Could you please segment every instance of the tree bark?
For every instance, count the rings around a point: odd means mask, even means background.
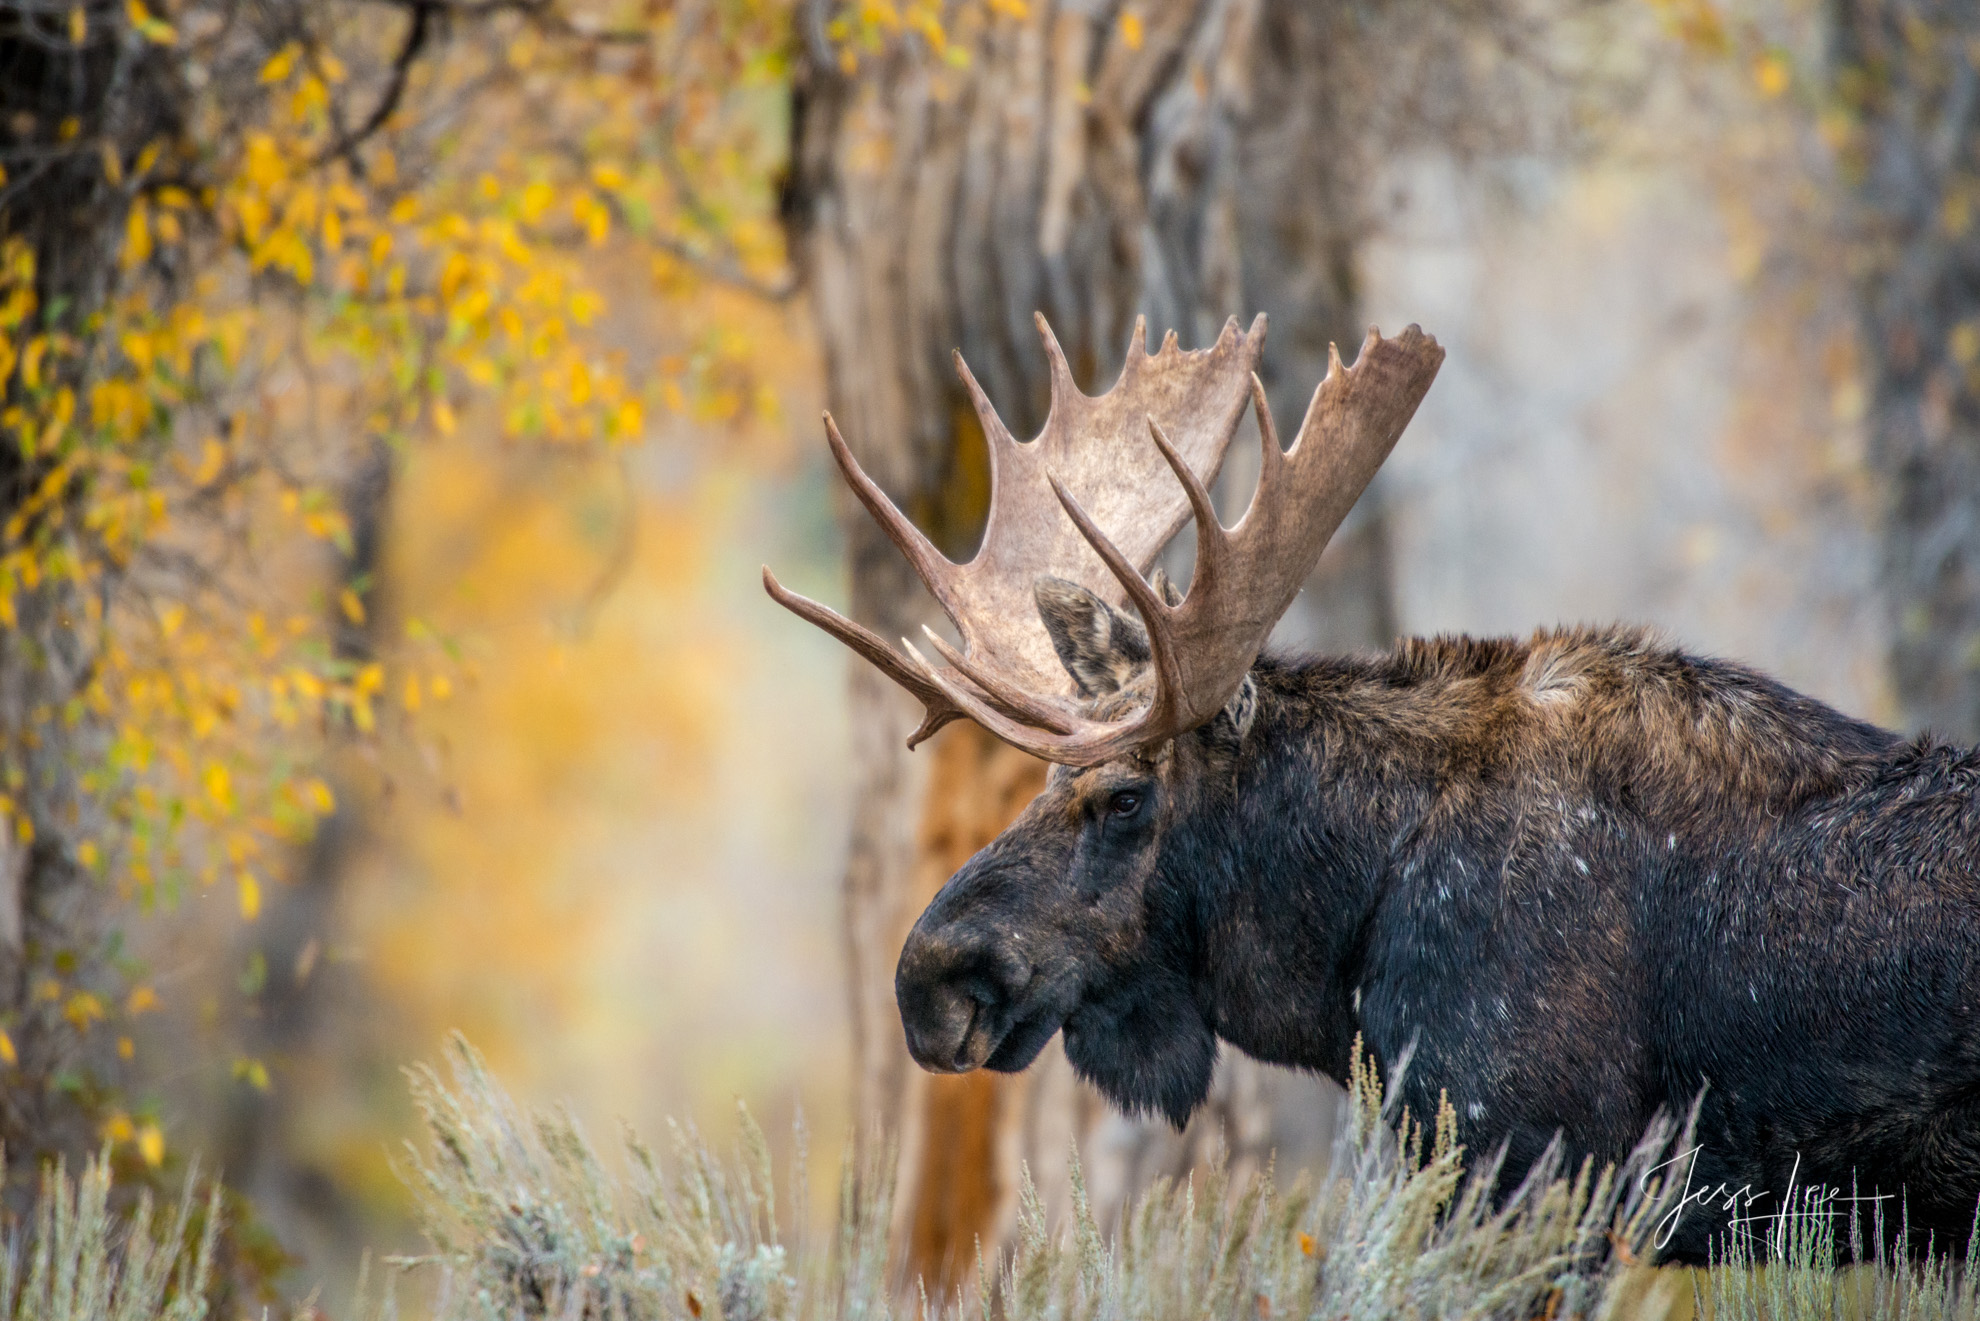
[[[1853,177],[1862,230],[1859,303],[1869,399],[1869,456],[1886,487],[1884,571],[1893,628],[1892,675],[1908,723],[1961,742],[1980,741],[1980,72],[1980,9],[1968,0],[1834,0],[1837,91],[1857,117],[1855,138],[1843,164]]]
[[[73,703],[94,673],[91,603],[75,584],[53,574],[15,592],[16,621],[0,633],[0,792],[8,801],[0,822],[0,1019],[17,1059],[0,1067],[0,1148],[7,1162],[4,1195],[15,1211],[32,1203],[42,1161],[60,1156],[76,1165],[100,1145],[99,1120],[121,1070],[103,1031],[88,1037],[63,1017],[63,1003],[30,991],[48,983],[113,1000],[117,980],[101,953],[105,907],[98,881],[77,861],[80,843],[110,834],[99,801],[84,788],[83,768],[100,759],[110,734],[98,716]],[[124,9],[99,0],[71,7],[86,16],[98,39],[72,49],[46,35],[57,17],[45,7],[0,0],[0,241],[21,241],[33,255],[37,328],[88,338],[92,318],[115,293],[130,187],[106,177],[105,158],[128,163],[154,138],[171,137],[182,123],[185,100],[176,62],[155,43],[123,40]],[[0,448],[0,522],[16,514],[54,465],[51,457],[25,455],[11,432]],[[83,385],[82,368],[51,353],[46,369],[68,386]],[[18,374],[0,386],[0,405],[26,401]]]
[[[1354,119],[1342,102],[1362,78],[1341,76],[1355,17],[1292,0],[1194,0],[1157,6],[1136,30],[1110,5],[1033,3],[1021,19],[997,18],[978,36],[966,71],[904,46],[846,69],[825,36],[826,4],[805,6],[785,218],[824,342],[829,404],[865,470],[950,554],[966,559],[980,534],[987,500],[987,455],[947,356],[957,346],[1016,435],[1041,426],[1049,389],[1031,313],[1045,312],[1085,389],[1110,385],[1137,314],[1148,315],[1152,343],[1173,327],[1187,347],[1209,344],[1227,316],[1270,313],[1262,375],[1281,433],[1291,434],[1337,340],[1351,355],[1363,158],[1343,145]],[[910,1067],[891,994],[894,962],[910,922],[953,869],[1001,830],[1043,783],[1043,767],[967,726],[953,726],[917,757],[903,749],[919,709],[868,666],[850,667],[856,809],[846,882],[846,929],[856,1050],[854,1113],[899,1134],[903,1152],[898,1230],[909,1266],[937,1293],[953,1288],[1013,1224],[1021,1163],[1048,1193],[1064,1187],[1071,1143],[1080,1138],[1103,1215],[1150,1175],[1182,1169],[1219,1135],[1265,1159],[1279,1132],[1274,1102],[1324,1130],[1326,1101],[1312,1082],[1270,1079],[1249,1062],[1224,1070],[1210,1114],[1182,1139],[1108,1118],[1097,1096],[1076,1085],[1056,1045],[1025,1075],[930,1079]],[[1347,647],[1387,641],[1392,627],[1380,519],[1364,512],[1289,629]],[[900,555],[849,499],[844,502],[853,617],[888,638],[910,633],[935,612]],[[1243,496],[1248,455],[1232,462],[1225,494]]]
[[[241,1053],[274,1066],[274,1086],[264,1090],[238,1084],[229,1088],[214,1134],[220,1166],[287,1248],[306,1243],[353,1244],[364,1237],[360,1212],[331,1173],[297,1156],[296,1130],[305,1124],[314,1095],[309,1085],[333,1009],[363,995],[328,953],[336,939],[339,901],[366,836],[371,798],[347,773],[355,761],[348,737],[335,738],[326,769],[334,785],[335,808],[301,849],[293,885],[273,887],[265,915],[245,927],[236,942],[235,967],[259,954],[266,976],[241,1023]],[[391,521],[396,457],[390,444],[378,439],[358,455],[343,485],[341,503],[350,531],[349,550],[334,561],[328,633],[337,659],[361,666],[377,659],[391,604],[385,595],[386,541]],[[354,620],[336,602],[344,589],[359,593],[366,610]]]

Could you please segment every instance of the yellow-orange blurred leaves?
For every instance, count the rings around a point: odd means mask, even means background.
[[[250,869],[242,868],[236,874],[240,915],[245,921],[254,922],[260,914],[262,902],[260,881]]]
[[[105,1017],[106,1011],[100,998],[91,992],[77,991],[68,998],[63,1011],[64,1017],[79,1031],[86,1031],[95,1022]]]

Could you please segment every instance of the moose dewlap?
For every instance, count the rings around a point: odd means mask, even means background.
[[[1051,412],[1039,438],[1017,443],[958,360],[990,445],[994,496],[982,550],[966,565],[943,558],[862,472],[828,417],[831,451],[859,498],[909,558],[962,637],[960,651],[929,632],[941,666],[765,579],[772,597],[845,642],[925,704],[918,741],[960,716],[1055,765],[1043,794],[948,882],[916,924],[900,957],[896,991],[910,1052],[929,1070],[1023,1069],[1056,1032],[1076,1069],[1122,1107],[1184,1122],[1206,1093],[1219,1038],[1260,1059],[1344,1077],[1359,1034],[1420,1115],[1447,1092],[1472,1152],[1504,1150],[1507,1186],[1557,1139],[1573,1155],[1620,1161],[1657,1114],[1698,1108],[1694,1145],[1668,1173],[1696,1191],[1667,1235],[1674,1257],[1698,1261],[1727,1223],[1707,1206],[1711,1188],[1746,1189],[1749,1218],[1825,1185],[1908,1217],[1914,1246],[1964,1247],[1980,1200],[1980,755],[1860,723],[1740,665],[1690,656],[1629,628],[1540,632],[1528,640],[1412,639],[1379,659],[1261,657],[1264,639],[1427,393],[1444,353],[1414,326],[1393,340],[1371,332],[1352,368],[1333,361],[1290,448],[1281,447],[1255,375],[1265,318],[1202,351],[1147,354],[1140,325],[1114,389],[1088,398],[1040,320],[1052,374]],[[1262,433],[1261,480],[1249,511],[1225,530],[1205,493],[1249,403]],[[1147,571],[1188,516],[1200,547],[1187,594]]]

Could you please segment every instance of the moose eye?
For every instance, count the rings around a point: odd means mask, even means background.
[[[1126,791],[1115,793],[1109,801],[1108,810],[1111,815],[1118,818],[1126,818],[1135,815],[1141,806],[1142,798],[1139,793]]]

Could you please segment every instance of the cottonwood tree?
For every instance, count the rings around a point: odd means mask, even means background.
[[[1017,436],[1042,425],[1048,377],[1032,314],[1046,316],[1086,390],[1112,382],[1137,315],[1148,319],[1151,346],[1171,328],[1187,347],[1208,345],[1229,315],[1270,314],[1262,376],[1280,428],[1289,433],[1325,370],[1328,342],[1359,343],[1357,256],[1380,220],[1373,185],[1383,153],[1422,135],[1461,148],[1534,142],[1532,103],[1515,85],[1550,67],[1512,10],[1406,2],[1368,8],[1267,0],[1179,0],[1158,5],[991,2],[986,8],[871,5],[843,16],[821,0],[801,6],[786,224],[825,346],[830,406],[864,468],[951,557],[968,558],[986,517],[987,459],[974,415],[948,360],[957,348]],[[857,1058],[856,1107],[902,1133],[901,1227],[912,1265],[936,1288],[950,1288],[1013,1224],[1020,1160],[1042,1179],[1065,1167],[1067,1142],[1096,1123],[1102,1108],[1052,1055],[1024,1076],[921,1077],[907,1059],[892,998],[892,968],[907,926],[951,871],[999,831],[1042,785],[1045,768],[962,722],[914,755],[903,748],[920,712],[870,665],[850,669],[856,814],[845,890]],[[1309,636],[1338,647],[1388,643],[1393,630],[1379,502],[1366,510],[1309,592]],[[889,638],[913,634],[932,609],[892,543],[847,501],[852,617]],[[1236,1103],[1215,1117],[1263,1158],[1273,1143],[1270,1082],[1242,1066],[1221,1094]],[[1142,1148],[1108,1178],[1116,1184],[1188,1164],[1190,1146],[1134,1139]],[[1090,1174],[1109,1160],[1089,1147]]]
[[[1838,144],[1866,380],[1869,461],[1885,484],[1884,575],[1892,624],[1892,677],[1907,723],[1961,741],[1980,739],[1980,66],[1980,8],[1955,0],[1837,0],[1828,10],[1834,38],[1824,128]]]

